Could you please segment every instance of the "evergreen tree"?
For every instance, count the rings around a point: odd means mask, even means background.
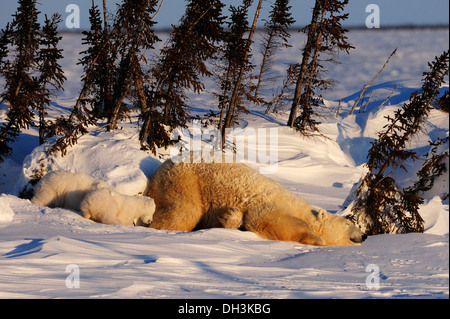
[[[114,25],[114,34],[113,47],[118,49],[119,62],[114,80],[112,112],[108,119],[109,130],[113,130],[117,128],[117,124],[124,112],[128,111],[128,107],[123,102],[127,96],[132,98],[132,100],[138,99],[136,105],[140,106],[143,113],[147,112],[147,102],[145,97],[144,78],[144,74],[142,70],[141,63],[144,52],[153,48],[154,44],[159,40],[155,34],[153,28],[154,24],[153,17],[158,0],[125,0],[119,8],[116,17]]]
[[[418,180],[411,188],[410,186],[410,191],[420,194],[422,194],[432,189],[437,179],[444,174],[448,172],[448,168],[446,163],[448,163],[449,155],[448,142],[449,144],[449,138],[448,136],[443,139],[439,138],[435,141],[430,141],[431,150],[424,156],[426,159],[423,164],[421,169],[417,174]],[[449,198],[449,193],[440,194],[442,200],[445,200]]]
[[[257,99],[261,85],[270,72],[274,55],[279,47],[291,47],[288,42],[290,37],[289,27],[296,21],[291,16],[289,2],[289,0],[276,0],[269,15],[269,20],[266,21],[265,26],[265,33],[263,37],[262,50],[262,55],[263,57],[254,94],[255,99]]]
[[[63,157],[66,153],[68,147],[77,143],[79,136],[86,134],[88,125],[92,124],[96,124],[96,115],[100,117],[100,111],[96,108],[100,93],[97,85],[98,83],[97,78],[104,80],[104,75],[97,61],[103,57],[104,49],[106,45],[101,23],[100,13],[93,0],[91,9],[89,11],[90,30],[81,32],[85,36],[83,39],[83,44],[88,45],[88,49],[82,52],[83,56],[79,62],[84,68],[84,73],[82,77],[83,86],[70,116],[66,118],[62,116],[56,119],[52,125],[48,128],[49,134],[56,135],[61,135],[52,146],[48,153],[60,152]],[[93,109],[86,106],[89,104],[93,105]],[[89,98],[89,93],[94,96]],[[109,37],[107,41],[111,41]]]
[[[144,123],[140,135],[141,144],[145,147],[150,147],[155,152],[155,146],[167,145],[169,137],[164,135],[162,140],[156,138],[159,134],[155,134],[152,130],[162,131],[156,123],[151,124],[152,121],[159,120],[159,116],[155,114],[159,106],[162,108],[162,123],[172,128],[184,126],[189,116],[188,111],[189,107],[186,103],[187,98],[185,92],[189,90],[199,94],[205,88],[200,77],[212,75],[206,65],[206,61],[215,57],[219,49],[218,44],[223,38],[222,22],[223,23],[222,9],[224,5],[219,0],[190,0],[187,5],[186,12],[182,18],[179,26],[174,26],[167,45],[162,49],[159,62],[152,70],[151,74],[154,81],[153,86],[154,90],[149,91],[149,107],[147,112],[144,116]]]
[[[38,66],[38,77],[36,78],[37,84],[40,87],[39,92],[39,100],[36,106],[39,114],[39,143],[41,144],[45,142],[46,138],[51,136],[48,128],[48,124],[45,118],[46,114],[46,109],[55,90],[56,91],[63,90],[63,84],[66,78],[65,77],[61,66],[59,65],[58,60],[62,59],[62,50],[57,47],[62,37],[58,36],[58,24],[62,21],[60,14],[54,14],[49,20],[46,14],[45,17],[45,23],[42,29],[42,35],[40,41],[41,47],[37,55],[36,60]]]
[[[153,48],[154,43],[159,41],[152,28],[156,24],[153,20],[156,6],[159,0],[125,0],[118,8],[111,30],[106,19],[106,3],[103,1],[104,22],[102,27],[100,11],[93,1],[90,13],[91,30],[84,33],[84,43],[89,46],[80,62],[84,66],[83,87],[72,112],[68,119],[61,117],[55,120],[54,134],[63,134],[52,147],[49,152],[60,152],[64,157],[68,147],[77,143],[79,137],[88,133],[87,126],[96,124],[96,116],[106,116],[109,130],[113,130],[117,128],[118,121],[129,111],[129,107],[123,102],[127,98],[142,108],[142,112],[146,112],[146,104],[144,82],[144,74],[141,67],[141,62],[146,50]]]
[[[39,12],[36,7],[36,0],[18,0],[19,5],[16,13],[13,15],[14,19],[7,31],[2,37],[2,48],[0,52],[3,55],[1,72],[5,79],[5,90],[1,95],[1,100],[9,102],[9,109],[7,115],[7,123],[0,125],[0,161],[12,151],[11,147],[6,144],[12,141],[18,136],[22,129],[27,129],[33,122],[34,115],[31,106],[36,105],[37,98],[37,89],[36,82],[33,78],[33,72],[36,67],[36,57],[39,46],[39,38],[40,26],[37,20]],[[13,61],[4,62],[6,49],[5,43],[12,45],[14,57]]]
[[[303,32],[307,32],[307,42],[303,50],[303,56],[297,79],[296,87],[288,122],[288,126],[293,127],[304,133],[311,130],[316,132],[318,123],[314,118],[317,113],[313,110],[323,102],[319,91],[327,90],[333,84],[332,80],[322,79],[326,69],[322,62],[336,62],[334,58],[340,50],[348,53],[353,48],[347,41],[346,33],[349,31],[342,27],[341,22],[348,18],[348,14],[341,14],[349,0],[316,0],[311,23]],[[301,113],[297,118],[298,109],[301,104],[302,108]],[[325,56],[320,59],[321,54]]]
[[[220,91],[217,95],[219,102],[220,116],[218,128],[221,133],[222,127],[225,126],[224,120],[225,112],[230,103],[232,86],[237,80],[240,68],[244,61],[245,49],[247,46],[247,41],[244,37],[246,33],[249,29],[248,24],[248,8],[252,3],[238,7],[230,6],[231,20],[228,24],[229,29],[225,36],[225,43],[223,48],[222,65],[217,68],[216,74]],[[245,89],[241,87],[240,97],[245,96]],[[239,101],[238,106],[243,102]],[[248,60],[247,61],[246,65],[249,65]]]
[[[9,53],[9,44],[10,34],[12,31],[10,27],[10,23],[7,23],[7,24],[6,28],[1,30],[2,37],[1,35],[0,40],[0,74],[4,74],[5,69],[7,66],[8,62],[6,59]]]
[[[225,147],[226,134],[226,129],[231,127],[240,111],[248,111],[242,104],[245,95],[250,99],[250,93],[247,91],[243,82],[246,75],[253,67],[250,63],[250,54],[252,41],[263,0],[259,0],[253,21],[253,24],[249,28],[248,21],[248,10],[253,3],[253,0],[244,0],[242,5],[236,8],[230,5],[231,16],[230,29],[229,33],[226,37],[225,52],[224,56],[225,66],[224,71],[221,75],[219,101],[219,107],[221,110],[219,124],[219,129],[222,139],[222,148]],[[248,33],[248,37],[244,39],[245,33]]]
[[[404,163],[409,159],[418,159],[414,151],[406,149],[407,144],[416,133],[420,130],[432,107],[431,105],[448,72],[449,52],[447,51],[429,65],[431,71],[425,72],[421,91],[413,95],[408,103],[395,113],[394,117],[387,116],[388,123],[383,132],[379,133],[378,139],[372,143],[372,147],[369,151],[367,165],[370,171],[362,180],[358,189],[356,202],[352,209],[351,217],[366,230],[368,234],[419,232],[423,232],[423,221],[418,212],[418,207],[424,200],[417,194],[421,187],[411,187],[400,190],[397,185],[393,176],[396,169],[400,168],[406,170]]]
[[[450,100],[449,90],[447,89],[442,96],[436,99],[435,103],[436,107],[449,114]]]
[[[90,30],[82,32],[84,36],[82,44],[89,46],[86,50],[80,53],[84,55],[79,62],[84,68],[84,74],[82,80],[84,84],[83,92],[86,97],[82,100],[91,105],[92,112],[97,118],[108,117],[112,113],[113,93],[113,86],[112,86],[115,68],[116,55],[117,53],[115,49],[111,44],[111,34],[109,31],[107,20],[102,21],[101,14],[93,0],[91,9],[89,10],[90,16]],[[104,19],[106,19],[105,8],[104,6]]]

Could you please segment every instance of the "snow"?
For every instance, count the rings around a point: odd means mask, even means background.
[[[189,233],[158,230],[149,228],[99,224],[85,219],[73,211],[39,206],[17,196],[32,175],[43,166],[50,170],[61,169],[86,173],[129,195],[137,195],[145,191],[148,178],[171,151],[162,151],[157,157],[139,150],[138,127],[135,121],[122,124],[122,130],[110,132],[100,129],[81,138],[65,157],[44,155],[48,145],[38,146],[36,129],[27,130],[17,139],[12,156],[0,165],[0,298],[256,298],[449,298],[449,202],[441,200],[440,195],[448,190],[448,174],[436,183],[438,188],[427,194],[419,212],[425,221],[425,233],[371,236],[362,245],[317,247],[262,239],[253,233],[227,229],[209,229]],[[330,66],[330,76],[340,81],[334,91],[324,94],[329,116],[319,127],[324,136],[302,137],[285,126],[288,113],[266,114],[261,107],[252,106],[250,114],[244,116],[239,125],[242,129],[276,129],[278,141],[276,170],[269,176],[314,205],[338,214],[345,214],[354,185],[367,172],[363,164],[371,142],[386,122],[384,117],[402,106],[421,85],[421,77],[428,62],[448,48],[448,29],[427,30],[351,31],[349,37],[357,49],[340,57],[342,64]],[[65,53],[63,64],[68,79],[64,91],[58,95],[49,112],[50,117],[68,113],[79,91],[81,69],[75,64],[81,49],[79,34],[65,34],[62,42]],[[429,151],[428,139],[449,136],[448,114],[435,110],[430,115],[427,130],[412,141],[411,146],[421,156]],[[386,70],[367,92],[375,91],[365,113],[358,108],[352,116],[349,112],[363,85],[371,80],[395,47],[399,48]],[[275,67],[282,79],[286,63],[296,62],[299,57],[298,48],[305,39],[295,33],[292,38],[293,48],[281,50]],[[200,95],[190,95],[194,115],[208,112],[216,106],[208,91]],[[408,164],[409,171],[398,176],[399,182],[406,185],[412,181],[422,161]],[[378,107],[389,95],[396,86],[397,90],[383,108]],[[0,105],[0,122],[5,120],[5,105]],[[335,117],[340,99],[341,113]],[[265,165],[252,163],[256,170]]]
[[[445,285],[448,269],[448,237],[427,234],[385,235],[372,237],[362,245],[349,247],[339,246],[322,248],[291,243],[262,240],[252,233],[226,229],[212,229],[189,233],[161,231],[139,227],[113,226],[98,224],[83,219],[68,210],[39,207],[11,195],[3,195],[2,199],[16,212],[15,221],[2,231],[0,246],[2,252],[0,298],[14,298],[34,297],[57,298],[61,297],[126,298],[336,298],[418,297],[445,298],[449,295]],[[68,289],[65,284],[67,265],[77,265],[80,270],[80,289]],[[373,290],[366,287],[367,265],[376,264],[380,269],[380,289]]]
[[[28,182],[30,176],[43,165],[48,168],[48,171],[63,170],[87,174],[98,180],[106,182],[113,188],[124,194],[131,195],[142,194],[147,187],[148,179],[157,167],[160,162],[153,158],[149,157],[146,153],[139,150],[140,146],[138,136],[126,131],[120,131],[116,132],[104,132],[91,134],[80,139],[80,140],[66,156],[62,157],[58,155],[49,157],[45,154],[48,148],[48,144],[44,144],[34,149],[31,154],[26,157],[23,163],[23,179],[15,185],[18,192],[25,187]]]
[[[14,216],[14,212],[4,198],[0,197],[0,227],[5,224],[7,225],[8,224],[12,222]]]

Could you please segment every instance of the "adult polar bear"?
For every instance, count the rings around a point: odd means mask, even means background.
[[[216,227],[238,228],[241,222],[244,229],[254,232],[267,239],[274,240],[293,241],[313,245],[350,245],[363,242],[367,236],[347,219],[331,214],[322,209],[316,211],[302,198],[293,194],[276,182],[258,173],[244,164],[198,163],[175,163],[168,159],[156,171],[151,178],[149,190],[147,195],[154,199],[156,207],[151,228],[182,231],[190,231],[197,229]]]

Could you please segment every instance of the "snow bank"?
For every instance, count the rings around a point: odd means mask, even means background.
[[[131,195],[136,195],[141,194],[145,191],[148,182],[148,178],[156,169],[160,165],[159,161],[140,150],[138,138],[136,134],[124,130],[115,132],[99,132],[81,137],[76,145],[68,149],[67,155],[61,157],[58,153],[48,157],[46,153],[49,145],[45,144],[34,149],[30,155],[25,158],[23,165],[22,176],[16,186],[16,191],[21,191],[36,172],[43,169],[47,171],[64,170],[76,173],[85,173],[97,179],[108,183],[111,187],[124,194]]]
[[[1,227],[6,224],[8,224],[13,221],[14,214],[13,210],[10,207],[6,200],[1,197],[0,198],[0,227]]]
[[[229,229],[211,229],[188,233],[157,230],[148,228],[98,224],[88,220],[68,210],[42,207],[11,195],[1,195],[0,198],[15,212],[14,221],[0,231],[0,298],[178,298],[182,299],[199,298],[250,298],[254,299],[321,298],[448,298],[448,264],[449,252],[448,237],[426,234],[387,235],[371,236],[363,245],[318,247],[286,242],[264,240],[253,233]],[[79,270],[79,288],[70,288],[66,281],[72,272],[66,270],[68,266]]]
[[[449,209],[448,200],[445,205],[439,196],[436,196],[419,207],[419,211],[420,215],[424,219],[425,223],[424,227],[425,229],[425,233],[431,234],[449,236]]]

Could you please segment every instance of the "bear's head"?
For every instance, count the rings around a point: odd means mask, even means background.
[[[317,217],[319,224],[320,233],[319,235],[326,241],[327,245],[352,245],[362,243],[368,236],[364,233],[348,219],[338,216],[332,214],[321,208],[317,213]]]

